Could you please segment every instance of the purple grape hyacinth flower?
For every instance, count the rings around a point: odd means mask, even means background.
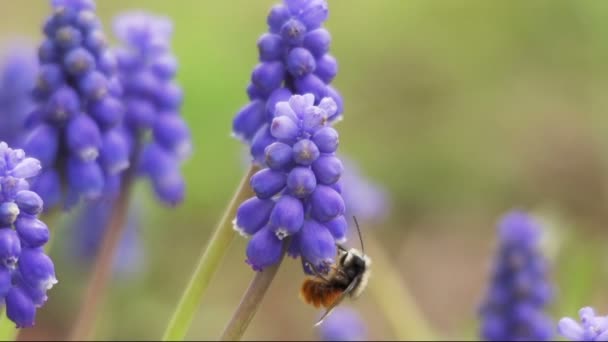
[[[97,254],[112,213],[113,201],[109,200],[101,200],[88,203],[80,210],[71,225],[70,242],[69,240],[71,260],[75,260],[82,264],[87,265],[92,262]],[[144,253],[139,234],[140,220],[140,211],[138,207],[133,205],[129,208],[126,225],[119,243],[113,268],[116,274],[127,277],[136,273],[142,270],[144,261]],[[81,228],[86,226],[86,230]]]
[[[323,98],[318,106],[314,105],[315,99],[313,94],[291,96],[289,100],[277,103],[270,130],[276,141],[266,147],[265,152],[266,167],[252,176],[250,184],[256,195],[241,204],[237,212],[235,222],[235,229],[245,236],[252,236],[247,248],[247,261],[254,270],[261,270],[279,261],[284,238],[292,236],[289,248],[289,254],[295,257],[300,256],[304,262],[311,265],[319,272],[324,272],[333,261],[336,254],[336,240],[342,240],[346,231],[345,206],[340,190],[336,186],[343,169],[341,161],[335,154],[338,144],[338,133],[329,126],[329,118],[337,112],[337,106],[332,98]],[[341,225],[340,229],[334,228]]]
[[[183,94],[180,87],[176,82],[177,62],[169,47],[173,29],[171,21],[167,18],[141,12],[128,12],[117,17],[114,26],[116,34],[120,39],[124,46],[116,50],[120,75],[124,88],[124,98],[126,109],[125,126],[131,141],[130,159],[134,162],[138,161],[139,170],[150,180],[158,198],[171,206],[182,202],[185,195],[185,183],[180,171],[180,164],[191,155],[192,147],[189,129],[180,112]]]
[[[31,90],[34,86],[36,78],[37,70],[34,52],[20,45],[13,44],[6,47],[9,51],[4,55],[0,68],[0,122],[0,140],[5,142],[12,147],[20,147],[25,134],[25,121],[27,116],[33,109],[33,101],[31,97]]]
[[[332,121],[339,119],[342,112],[342,100],[340,94],[330,85],[337,73],[337,61],[329,52],[331,37],[329,33],[322,25],[328,16],[328,6],[326,0],[284,0],[282,4],[275,5],[270,11],[267,21],[270,31],[262,35],[257,42],[259,53],[259,63],[254,69],[251,75],[251,82],[247,89],[250,102],[239,111],[233,121],[233,134],[250,144],[251,152],[254,161],[260,164],[264,163],[265,148],[273,142],[270,124],[274,116],[275,106],[278,102],[285,101],[293,94],[312,94],[316,105],[324,98],[328,97],[333,99],[337,109],[328,119]]]
[[[567,317],[561,319],[558,324],[558,333],[571,341],[608,341],[608,316],[597,316],[592,307],[585,307],[578,311],[581,323],[576,322],[574,319]]]
[[[553,327],[551,319],[543,312],[552,299],[553,290],[547,279],[547,270],[548,266],[539,249],[540,227],[536,221],[524,212],[514,211],[504,215],[499,225],[499,234],[500,244],[494,267],[490,286],[480,311],[482,321],[480,334],[484,340],[492,341],[539,340],[551,340],[553,333]]]
[[[320,341],[363,341],[367,340],[367,328],[365,323],[359,313],[355,309],[348,307],[342,306],[335,308],[331,315],[327,317],[319,327],[318,332]]]
[[[23,150],[9,148],[6,143],[0,141],[0,300],[5,303],[7,316],[19,328],[34,326],[36,310],[47,301],[47,291],[57,283],[53,262],[44,252],[44,246],[49,239],[50,233],[45,223],[38,219],[38,215],[43,211],[43,201],[37,193],[29,190],[29,180],[38,175],[41,169],[40,163],[36,158],[27,157]]]
[[[29,154],[39,159],[43,168],[41,175],[34,180],[32,186],[43,198],[49,209],[62,202],[68,209],[81,199],[96,200],[111,190],[122,172],[129,166],[127,141],[120,131],[123,112],[123,106],[121,101],[122,87],[116,75],[116,59],[108,47],[100,22],[95,13],[95,4],[93,0],[50,0],[54,12],[47,20],[43,28],[45,39],[39,47],[38,56],[40,67],[33,95],[36,101],[36,107],[26,120],[30,132],[23,147]]]

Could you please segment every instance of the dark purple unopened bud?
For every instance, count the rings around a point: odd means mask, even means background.
[[[241,204],[238,208],[233,228],[246,237],[254,234],[267,224],[271,212],[275,202],[271,200],[263,200],[256,197],[252,197]]]
[[[182,202],[185,195],[185,183],[179,171],[177,158],[156,143],[153,143],[146,146],[142,154],[140,167],[143,173],[147,175],[150,179],[157,196],[166,204],[174,206]]]
[[[328,52],[331,42],[331,36],[327,30],[323,28],[320,28],[309,32],[305,35],[303,43],[304,48],[308,49],[316,58],[320,58]]]
[[[26,190],[18,192],[15,201],[20,211],[29,215],[35,216],[41,213],[43,209],[43,202],[40,196],[36,193],[32,191]]]
[[[50,290],[57,282],[53,262],[42,250],[27,248],[23,250],[19,259],[19,271],[24,283],[35,289],[44,290]]]
[[[129,124],[134,127],[147,128],[152,126],[155,118],[155,109],[153,105],[148,101],[133,98],[126,101],[126,118]]]
[[[33,326],[35,318],[36,308],[33,302],[23,289],[14,286],[9,291],[6,297],[6,313],[9,319],[14,322],[18,328],[25,328]]]
[[[115,129],[106,132],[103,137],[103,142],[100,154],[100,161],[105,171],[110,174],[117,174],[125,170],[129,167],[129,145],[122,131]]]
[[[175,57],[169,54],[165,54],[153,60],[150,67],[153,73],[160,78],[168,80],[174,77],[177,71],[178,63]]]
[[[334,78],[337,74],[338,70],[338,65],[336,60],[332,55],[326,54],[318,60],[316,66],[315,73],[322,81],[326,83],[330,83]]]
[[[237,114],[233,121],[233,132],[240,138],[246,140],[251,140],[260,127],[262,127],[265,122],[265,106],[263,101],[259,100],[254,100],[241,109]]]
[[[250,183],[252,188],[256,194],[260,199],[267,199],[275,195],[285,187],[286,181],[286,175],[282,172],[276,171],[269,169],[263,169],[254,174],[251,179]]]
[[[301,44],[303,40],[304,36],[306,32],[306,28],[304,24],[298,20],[292,18],[284,23],[280,30],[280,34],[284,41],[293,46]]]
[[[69,87],[62,87],[53,93],[47,104],[45,109],[46,113],[46,118],[53,123],[62,124],[80,112],[80,102],[76,93]]]
[[[337,132],[334,128],[330,127],[323,127],[314,133],[312,140],[318,148],[320,152],[325,153],[334,153],[337,149],[339,145],[339,136]]]
[[[15,228],[22,242],[24,242],[25,246],[31,248],[35,248],[43,246],[49,239],[49,230],[45,223],[39,220],[34,217],[25,215],[21,215],[15,223]]]
[[[158,105],[161,109],[170,109],[178,108],[181,104],[183,100],[183,92],[181,88],[176,83],[172,82],[168,82],[160,85],[156,93],[156,101]]]
[[[339,180],[342,173],[344,169],[342,162],[336,157],[332,155],[323,155],[316,160],[312,165],[312,170],[314,171],[317,181],[322,184],[329,185],[334,183]]]
[[[266,33],[259,38],[257,44],[259,52],[259,56],[261,61],[272,61],[280,59],[283,53],[284,49],[282,42],[281,36],[273,34]]]
[[[84,45],[91,51],[97,55],[101,52],[107,49],[108,44],[106,38],[101,30],[95,30],[88,33],[85,38]]]
[[[300,165],[307,166],[311,165],[319,157],[320,153],[315,143],[310,140],[306,139],[302,139],[297,142],[293,147],[293,157],[296,163]]]
[[[340,215],[344,215],[345,207],[344,202],[341,195],[329,186],[322,185],[318,185],[315,189],[311,196],[312,216],[321,222],[326,222]]]
[[[69,26],[65,26],[58,28],[55,32],[55,43],[60,47],[66,50],[76,47],[82,43],[83,39],[82,34],[78,30],[73,27]]]
[[[346,240],[346,235],[348,227],[348,223],[345,217],[342,215],[324,223],[325,226],[330,232],[338,244],[339,243],[344,243]]]
[[[295,167],[289,174],[287,178],[287,188],[290,193],[299,198],[303,198],[307,196],[313,192],[317,186],[317,182],[313,171],[306,167]]]
[[[314,95],[315,99],[321,99],[326,96],[327,92],[327,87],[323,81],[317,76],[313,74],[309,74],[301,78],[295,79],[295,86],[298,93],[308,94],[309,93]]]
[[[55,64],[47,64],[40,67],[36,85],[36,91],[47,94],[61,86],[64,82],[64,75],[61,69]]]
[[[288,195],[284,195],[278,200],[271,213],[269,222],[271,226],[269,226],[280,240],[299,231],[304,222],[304,210],[302,202],[296,198]]]
[[[56,170],[52,169],[46,169],[38,176],[34,180],[32,184],[32,190],[39,194],[46,204],[47,207],[52,207],[58,203],[61,198],[61,181],[59,176]]]
[[[95,199],[102,195],[104,187],[104,176],[99,164],[94,161],[90,162],[86,162],[78,158],[70,157],[68,161],[68,169],[67,171],[71,189],[73,189],[76,193],[80,194],[87,199]]]
[[[273,6],[268,16],[267,21],[271,32],[275,33],[279,33],[284,23],[289,19],[290,15],[288,9],[284,6],[280,4],[276,4],[278,5]]]
[[[251,76],[251,80],[254,85],[261,91],[265,94],[270,94],[274,90],[280,87],[281,83],[283,82],[285,71],[283,66],[281,62],[277,61],[275,62],[266,62],[258,64],[254,70]]]
[[[81,78],[78,83],[79,89],[86,98],[93,100],[99,100],[106,96],[108,92],[108,81],[106,77],[100,72],[96,71],[92,71]]]
[[[317,65],[313,56],[307,49],[298,47],[291,50],[287,58],[287,68],[290,73],[295,77],[301,77],[315,71],[316,65]]]
[[[247,256],[247,262],[254,270],[259,271],[278,262],[282,253],[283,244],[273,231],[267,228],[263,228],[253,235],[247,246],[246,254]]]
[[[265,152],[265,161],[268,166],[269,167],[274,170],[282,170],[286,168],[292,164],[292,160],[293,152],[291,146],[280,142],[274,142],[266,147]]]
[[[0,226],[6,227],[12,225],[15,221],[20,212],[19,208],[15,203],[11,202],[4,202],[0,204]]]
[[[42,42],[38,50],[38,57],[41,64],[53,65],[50,63],[54,63],[58,62],[58,53],[56,45],[53,41],[47,39]]]
[[[177,115],[173,112],[168,114],[161,114],[157,116],[156,122],[153,128],[153,134],[156,142],[175,155],[178,159],[183,160],[190,156],[192,149],[192,145],[190,141],[190,133],[187,125],[181,116]]]
[[[269,127],[270,126],[266,124],[260,128],[253,138],[251,144],[250,152],[254,159],[258,163],[262,163],[265,159],[265,148],[277,140],[272,136]]]
[[[108,128],[116,126],[120,122],[122,118],[124,113],[124,109],[123,105],[119,100],[114,97],[107,96],[99,100],[90,102],[88,106],[89,110],[89,114],[104,128]]]
[[[83,114],[75,116],[68,124],[67,129],[67,143],[71,152],[83,161],[93,161],[97,159],[102,143],[101,133],[98,126],[90,116]]]
[[[27,137],[25,141],[24,149],[29,155],[38,159],[44,168],[54,164],[53,163],[57,155],[57,151],[59,143],[59,135],[56,129],[48,125],[42,124],[37,126]]]
[[[19,259],[21,252],[21,244],[19,238],[17,234],[13,229],[9,228],[0,228],[0,263],[5,267],[11,269],[15,268]]]
[[[303,259],[304,260],[310,263],[319,271],[327,271],[327,267],[332,263],[337,251],[334,238],[325,226],[313,220],[306,220],[302,228],[299,233],[300,252]]]
[[[82,48],[75,48],[65,55],[64,64],[67,70],[71,75],[76,76],[81,76],[95,68],[95,59],[86,49]]]

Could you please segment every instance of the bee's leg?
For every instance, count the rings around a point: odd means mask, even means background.
[[[313,264],[305,260],[304,261],[304,265],[308,267],[316,277],[318,277],[324,280],[325,281],[329,281],[326,277],[317,270]]]

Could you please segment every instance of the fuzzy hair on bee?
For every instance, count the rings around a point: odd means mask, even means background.
[[[328,273],[324,275],[319,272],[309,263],[306,264],[315,275],[304,280],[301,288],[300,295],[304,302],[312,305],[317,308],[322,307],[327,309],[325,313],[315,325],[319,325],[344,298],[348,297],[354,299],[360,296],[365,289],[371,272],[370,269],[371,259],[363,253],[363,244],[361,240],[362,250],[360,251],[354,248],[347,250],[338,244],[338,254],[336,259],[336,263],[332,264]],[[355,218],[358,231],[359,226]]]

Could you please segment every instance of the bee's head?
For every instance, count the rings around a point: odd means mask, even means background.
[[[341,251],[339,258],[339,264],[344,267],[353,267],[359,269],[365,269],[372,262],[369,258],[360,251],[354,248],[349,249],[351,250],[345,251],[347,250]]]

